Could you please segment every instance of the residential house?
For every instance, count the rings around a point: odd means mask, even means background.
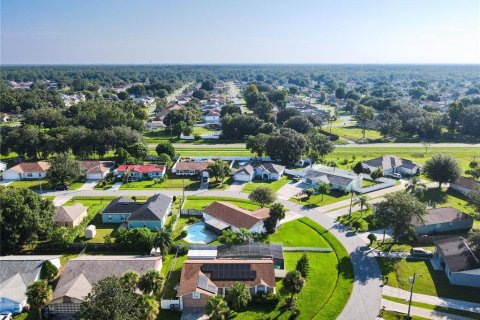
[[[374,171],[375,169],[380,168],[383,172],[384,176],[385,175],[396,173],[408,175],[415,175],[419,174],[422,168],[420,165],[413,162],[409,160],[400,158],[396,156],[384,156],[362,162],[362,165],[365,171],[369,173]]]
[[[464,213],[453,207],[444,207],[440,208],[436,208],[428,209],[428,213],[420,219],[413,219],[412,223],[415,227],[416,234],[421,235],[426,235],[445,232],[458,231],[463,231],[471,229],[473,225],[473,219],[471,216]]]
[[[82,204],[78,203],[71,206],[62,206],[56,207],[55,215],[54,220],[57,226],[62,227],[75,227],[81,223],[83,219],[87,217],[88,213],[88,208]]]
[[[340,169],[322,166],[317,165],[311,168],[305,169],[298,175],[302,177],[302,181],[305,183],[316,187],[320,184],[325,183],[329,185],[330,189],[337,190],[345,192],[349,192],[352,190],[356,191],[360,189],[362,184],[362,175],[356,175]]]
[[[218,295],[225,296],[227,290],[238,282],[246,285],[251,294],[265,293],[271,292],[275,293],[275,271],[273,259],[225,259],[187,260],[183,263],[177,296],[180,301],[180,309],[191,308],[203,308],[211,297]]]
[[[269,162],[263,162],[265,163],[251,164],[249,163],[242,166],[236,170],[233,176],[235,181],[244,181],[246,182],[251,181],[255,178],[259,178],[265,180],[279,180],[282,176],[286,167],[280,165]]]
[[[113,161],[81,161],[81,164],[85,171],[85,178],[88,180],[100,180],[105,179],[108,174],[110,173],[113,168],[115,164]]]
[[[50,163],[43,161],[39,161],[37,162],[24,162],[17,165],[8,169],[3,172],[3,179],[8,180],[13,180],[34,179],[42,179],[46,177],[46,173],[50,167]]]
[[[127,171],[130,174],[129,179],[136,180],[150,179],[157,178],[161,178],[165,175],[166,171],[166,167],[164,165],[152,164],[148,164],[144,165],[120,165],[114,172],[115,176],[120,177],[124,176]]]
[[[220,113],[214,110],[209,110],[203,117],[204,122],[207,124],[217,124],[217,126],[220,122]]]
[[[101,280],[111,276],[120,276],[129,271],[133,271],[141,275],[150,270],[161,270],[162,264],[162,257],[156,256],[80,256],[68,261],[62,274],[54,290],[52,299],[47,308],[51,314],[72,315],[79,311],[81,303],[85,301],[85,297],[90,293],[94,285]]]
[[[455,183],[451,183],[449,188],[464,195],[466,195],[471,191],[477,188],[480,188],[480,181],[475,180],[475,179],[463,177],[460,177]]]
[[[234,231],[239,231],[242,227],[252,232],[262,233],[266,231],[264,224],[264,221],[269,218],[269,208],[263,208],[253,211],[246,210],[229,203],[216,201],[203,209],[203,219],[208,229],[216,233],[221,233],[223,230],[230,229]]]
[[[171,213],[172,198],[161,194],[158,194],[151,197],[145,202],[136,202],[130,198],[124,197],[117,198],[111,201],[101,213],[103,223],[123,223],[128,229],[146,227],[152,230],[161,229],[164,227],[167,216]]]
[[[457,236],[441,240],[435,242],[435,248],[434,255],[432,259],[432,265],[436,269],[444,270],[446,276],[451,284],[456,285],[475,287],[480,288],[480,256],[472,250],[466,239]]]
[[[3,162],[0,161],[0,172],[4,172],[7,168],[7,163]]]
[[[209,174],[207,169],[208,165],[214,161],[212,160],[193,160],[189,158],[181,158],[176,162],[172,168],[172,172],[178,176],[187,175],[193,176],[191,175],[198,175],[203,178],[205,177],[209,178]],[[230,174],[229,171],[226,175]]]
[[[58,268],[60,268],[60,256],[54,255],[40,256],[26,255],[24,256],[6,256],[0,257],[0,312],[21,313],[27,303],[26,290],[31,284],[40,279],[40,275],[43,263],[48,260]]]

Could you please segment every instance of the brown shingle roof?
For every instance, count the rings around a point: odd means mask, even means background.
[[[254,213],[236,206],[232,204],[223,202],[214,202],[203,210],[203,212],[217,219],[227,223],[235,227],[240,228],[245,228],[249,229],[255,225],[259,221],[263,219],[261,217],[257,217]]]
[[[43,161],[40,161],[36,162],[29,162],[21,163],[11,168],[9,168],[18,172],[46,172],[50,167],[50,163],[48,162]]]
[[[84,206],[83,204],[77,203],[72,206],[60,206],[56,208],[56,212],[54,220],[61,223],[68,222],[72,222],[76,220],[79,216],[86,215],[88,207]]]
[[[81,163],[83,167],[86,171],[86,173],[103,173],[107,172],[114,166],[114,162],[110,161],[81,161]]]
[[[214,162],[209,160],[210,161],[196,162],[190,161],[182,162],[178,162],[176,165],[176,170],[183,170],[181,171],[187,170],[202,171],[206,170],[209,163]]]
[[[216,287],[223,288],[230,288],[234,283],[239,282],[251,287],[262,284],[264,284],[272,288],[275,288],[275,273],[273,260],[268,259],[250,260],[221,259],[217,260],[188,260],[183,263],[179,288],[176,295],[179,297],[192,292],[197,291],[199,273],[203,264],[250,264],[250,269],[256,272],[256,276],[254,280],[211,280]],[[208,277],[211,278],[211,274],[207,273],[203,273]]]

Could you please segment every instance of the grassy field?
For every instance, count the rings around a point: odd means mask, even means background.
[[[41,187],[43,192],[51,190],[51,187],[49,183],[46,179],[40,179],[38,180],[25,180],[13,181],[9,186],[15,187],[18,188],[25,188],[30,189],[34,191],[40,191]],[[75,190],[79,188],[83,185],[84,182],[74,182],[69,185],[69,190]]]
[[[416,278],[414,292],[419,293],[447,298],[469,301],[480,303],[480,296],[476,288],[451,285],[443,271],[435,271],[428,260],[393,259],[387,258],[377,258],[383,275],[389,277],[388,285],[406,290],[410,290],[411,286],[408,280],[415,272],[422,275]]]
[[[335,190],[330,190],[332,191],[328,194],[323,195],[323,201],[322,199],[322,195],[318,194],[313,195],[308,198],[297,199],[291,198],[290,201],[301,204],[309,206],[318,207],[338,202],[344,200],[350,199],[350,194],[346,194],[342,192]]]
[[[198,148],[193,145],[184,145],[186,146],[177,147],[176,152],[183,156],[243,156],[254,156],[254,154],[248,150],[243,147],[213,147],[209,148],[201,147],[203,148]]]
[[[343,246],[326,230],[309,219],[303,219],[286,223],[273,235],[268,238],[269,242],[282,242],[297,246],[308,244],[320,244],[332,247],[335,252],[327,253],[307,253],[311,267],[310,274],[302,291],[297,297],[297,308],[301,310],[300,319],[333,319],[338,316],[347,302],[352,289],[353,273],[351,262]],[[238,314],[236,319],[289,319],[290,313],[281,309],[281,301],[278,306],[273,309],[269,309],[260,306],[249,307],[247,311]],[[302,253],[285,252],[287,270],[293,270]],[[303,231],[308,230],[311,239],[297,237],[299,228]],[[277,284],[277,292],[282,292],[281,280]]]
[[[406,319],[406,314],[404,314],[392,311],[382,311],[381,313],[382,319],[387,320],[402,320]],[[415,316],[411,316],[411,319],[414,320],[429,320],[429,319],[421,317]]]
[[[362,129],[354,124],[347,125],[333,126],[332,127],[331,133],[339,136],[345,139],[355,141],[362,140],[363,136]],[[365,139],[370,140],[377,140],[383,138],[379,131],[366,129],[365,134]]]
[[[79,203],[84,205],[88,207],[88,217],[76,228],[79,228],[78,233],[79,234],[76,241],[84,241],[94,243],[104,243],[104,236],[113,232],[120,224],[106,224],[102,223],[101,215],[99,214],[109,203],[109,202],[116,197],[102,197],[96,198],[78,197],[74,197],[64,204],[66,206],[70,206]],[[84,230],[86,226],[92,224],[96,226],[96,234],[94,238],[88,240],[84,238]]]
[[[197,177],[185,176],[185,178],[181,178],[173,174],[168,174],[168,178],[163,181],[158,183],[152,180],[134,181],[122,184],[120,188],[122,190],[130,190],[134,189],[139,190],[165,189],[182,189],[184,185],[186,190],[197,190],[200,186],[200,182]]]
[[[216,201],[221,201],[231,203],[240,207],[244,209],[251,210],[255,210],[259,208],[257,204],[251,201],[246,199],[236,198],[223,197],[203,196],[188,196],[183,208],[186,209],[201,210],[203,209],[212,203]]]
[[[278,191],[281,187],[287,184],[290,180],[290,178],[285,175],[278,180],[279,181],[272,180],[264,181],[266,180],[259,179],[255,179],[252,181],[248,183],[243,187],[242,192],[246,193],[250,193],[256,188],[260,186],[266,186],[274,190],[274,191]]]

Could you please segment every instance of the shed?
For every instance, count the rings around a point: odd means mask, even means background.
[[[85,238],[88,239],[93,239],[95,237],[96,233],[96,229],[95,225],[90,225],[86,227],[85,232]]]

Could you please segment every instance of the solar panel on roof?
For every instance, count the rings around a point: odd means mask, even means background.
[[[201,271],[211,273],[211,280],[254,280],[256,277],[256,271],[252,270],[250,264],[205,264],[201,267]]]

